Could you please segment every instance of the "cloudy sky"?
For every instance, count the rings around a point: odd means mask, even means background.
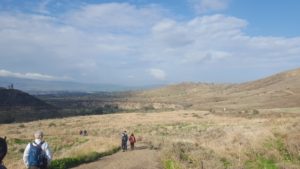
[[[0,0],[0,76],[46,80],[73,81],[91,83],[100,83],[126,85],[146,85],[179,83],[184,81],[225,83],[230,82],[243,82],[258,79],[282,71],[300,67],[300,1],[292,0],[243,0],[126,0],[22,0]]]

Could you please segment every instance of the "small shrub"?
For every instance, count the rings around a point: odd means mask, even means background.
[[[231,165],[231,163],[225,158],[221,158],[221,162],[222,162],[225,169],[228,169]]]
[[[284,159],[282,160],[288,161],[292,161],[293,159],[293,157],[289,152],[286,145],[285,144],[282,139],[279,138],[275,140],[271,140],[265,143],[265,146],[269,149],[275,149],[279,152],[280,156]]]
[[[165,160],[164,163],[164,169],[180,169],[180,168],[176,162],[172,160],[168,159],[169,160]]]
[[[147,112],[148,111],[154,111],[155,109],[153,105],[148,105],[146,106],[145,107],[144,105],[143,110]]]
[[[212,108],[208,110],[210,111],[208,112],[212,113],[216,113],[216,110]]]
[[[255,160],[250,160],[246,162],[245,168],[248,169],[278,169],[278,167],[276,166],[274,161],[270,159],[268,159],[260,155],[258,155]]]
[[[25,128],[25,125],[23,124],[21,124],[17,127],[21,128]]]
[[[56,124],[53,122],[52,122],[48,124],[48,127],[56,127]]]
[[[14,144],[19,144],[17,145],[26,144],[31,141],[29,140],[22,139],[14,138],[12,140],[11,138],[11,143]]]
[[[292,158],[285,145],[281,139],[277,139],[275,142],[276,149],[279,151],[284,160],[289,161],[293,160],[292,159]]]
[[[23,153],[25,149],[26,148],[21,148],[17,151],[20,153]]]
[[[189,160],[189,156],[183,151],[180,151],[179,156],[180,160],[184,161],[188,161]]]
[[[202,118],[199,114],[193,113],[192,116],[196,118]]]
[[[259,110],[255,109],[253,111],[253,115],[258,115],[259,114]]]

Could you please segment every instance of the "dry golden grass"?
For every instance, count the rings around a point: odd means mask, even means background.
[[[127,104],[131,102],[146,103],[165,103],[164,108],[171,108],[176,107],[177,110],[179,107],[190,108],[200,110],[209,110],[210,108],[217,109],[221,108],[234,109],[263,108],[284,108],[299,107],[300,103],[300,68],[293,70],[284,72],[258,80],[239,84],[223,84],[201,83],[184,83],[166,86],[160,88],[134,92],[127,98],[125,102],[119,104],[121,108],[123,104]]]
[[[265,110],[258,114],[243,116],[224,115],[220,116],[206,111],[189,111],[185,110],[155,113],[135,113],[100,115],[75,117],[60,119],[45,120],[26,123],[22,123],[0,125],[0,135],[9,137],[9,152],[4,161],[5,165],[9,168],[20,169],[24,168],[22,161],[22,153],[27,143],[31,140],[34,131],[40,129],[45,132],[45,139],[50,145],[53,151],[54,159],[76,156],[89,153],[94,151],[101,152],[111,149],[120,144],[120,133],[126,129],[129,133],[134,132],[137,138],[150,147],[160,150],[162,155],[162,165],[166,168],[173,165],[173,168],[201,168],[202,166],[206,169],[231,168],[259,168],[260,159],[271,159],[276,167],[295,168],[300,168],[300,137],[299,133],[300,129],[300,112],[296,112],[292,109],[293,114],[286,115],[277,110]],[[84,137],[79,135],[79,131],[84,129],[88,130],[88,136]],[[279,116],[267,116],[269,112],[281,114]]]

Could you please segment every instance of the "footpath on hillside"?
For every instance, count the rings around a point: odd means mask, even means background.
[[[97,161],[90,163],[81,165],[71,169],[160,169],[161,167],[160,159],[160,155],[158,151],[149,149],[145,146],[137,146],[135,150],[131,151],[129,148],[129,150],[125,152],[119,151],[118,153],[108,156],[102,158]]]

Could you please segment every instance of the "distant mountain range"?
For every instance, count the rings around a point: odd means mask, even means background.
[[[66,81],[50,81],[38,80],[26,79],[7,77],[0,77],[0,87],[5,87],[6,89],[9,85],[13,84],[14,88],[19,89],[23,91],[25,91],[31,94],[47,94],[59,92],[87,92],[87,93],[91,92],[106,91],[110,92],[117,91],[125,91],[129,90],[144,89],[148,87],[133,87],[117,85],[107,84],[96,84],[82,83]]]

